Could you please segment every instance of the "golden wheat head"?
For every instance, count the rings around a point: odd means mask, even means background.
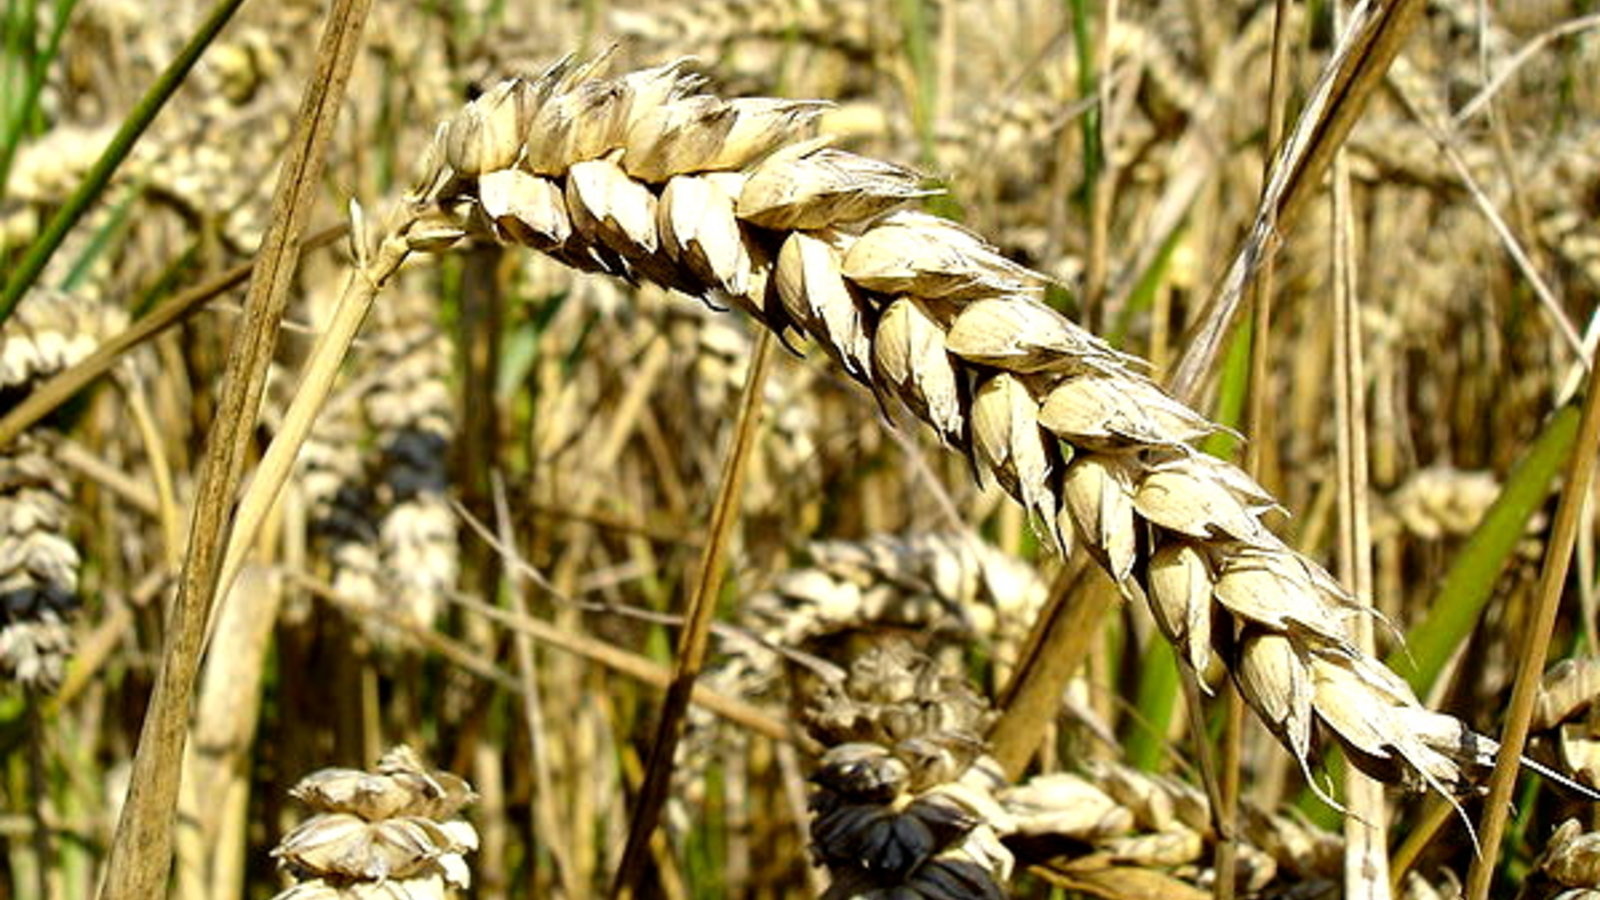
[[[1384,780],[1459,792],[1491,763],[1495,745],[1454,718],[1425,709],[1404,682],[1350,640],[1350,621],[1364,610],[1321,566],[1289,548],[1262,523],[1275,500],[1238,468],[1192,449],[1190,442],[1217,429],[1142,374],[1142,362],[1116,351],[1041,300],[1047,278],[1006,260],[981,238],[949,220],[897,208],[925,192],[916,173],[839,149],[813,134],[819,102],[710,97],[681,62],[610,78],[569,59],[534,78],[503,81],[441,127],[413,200],[418,217],[405,236],[415,250],[438,250],[469,234],[535,248],[575,267],[668,286],[719,307],[738,306],[778,333],[807,335],[887,405],[897,400],[1026,507],[1045,536],[1063,550],[1074,533],[1129,597],[1146,597],[1163,632],[1194,670],[1225,663],[1249,704],[1305,767],[1318,723],[1337,738],[1360,768]]]

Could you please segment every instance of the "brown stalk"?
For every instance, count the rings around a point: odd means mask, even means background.
[[[161,430],[157,424],[142,382],[137,378],[118,379],[131,416],[139,433],[145,455],[148,460],[157,504],[156,513],[162,536],[162,558],[168,568],[175,571],[181,566],[184,535],[182,518],[179,510],[176,489]]]
[[[1597,453],[1600,449],[1600,379],[1592,367],[1588,377],[1579,430],[1568,464],[1565,483],[1540,577],[1534,614],[1523,639],[1516,678],[1479,828],[1480,854],[1473,862],[1467,882],[1467,900],[1485,900],[1491,885],[1518,772],[1549,647],[1550,640],[1584,507],[1589,499]]]
[[[167,624],[166,644],[133,765],[130,790],[109,852],[105,879],[99,895],[103,900],[139,900],[163,894],[171,862],[172,831],[189,709],[204,636],[231,524],[232,502],[240,480],[245,449],[249,444],[303,232],[319,187],[322,166],[371,0],[337,0],[329,10],[314,73],[308,82],[273,200],[271,223],[262,244],[245,303],[245,316],[235,337],[199,478],[189,548]]]
[[[739,499],[760,421],[763,389],[771,361],[773,340],[770,331],[760,332],[745,381],[732,443],[726,458],[709,527],[709,534],[689,600],[688,620],[679,640],[674,670],[630,826],[629,834],[611,896],[628,899],[636,893],[646,857],[669,786],[674,754],[695,683],[705,658],[728,546],[739,511]]]
[[[0,418],[0,446],[6,445],[112,367],[123,354],[186,319],[218,296],[250,278],[257,264],[256,259],[232,267],[166,301],[103,344],[82,361],[65,369],[41,384]],[[346,233],[348,226],[342,223],[321,229],[300,241],[294,250],[300,255],[334,242]]]
[[[999,700],[1000,715],[987,734],[992,754],[1010,779],[1021,778],[1045,731],[1044,725],[1055,719],[1064,687],[1086,658],[1096,633],[1099,620],[1118,601],[1117,591],[1098,567],[1089,566],[1085,557],[1079,553],[1058,573],[1052,584],[1050,596],[1019,655],[1019,661]]]
[[[69,439],[63,439],[56,452],[60,464],[100,487],[123,502],[152,518],[159,519],[161,515],[161,502],[154,490],[116,466],[103,460],[81,444]]]

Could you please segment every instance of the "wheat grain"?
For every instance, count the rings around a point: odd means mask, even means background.
[[[1405,684],[1354,646],[1346,627],[1360,609],[1321,567],[1291,551],[1260,522],[1271,498],[1236,468],[1188,449],[1199,419],[1166,397],[1130,360],[1036,298],[1046,279],[1005,260],[969,231],[935,217],[887,210],[917,191],[905,170],[830,148],[810,135],[816,104],[714,100],[676,63],[610,80],[598,79],[593,67],[564,60],[536,79],[506,81],[442,126],[414,197],[420,215],[407,236],[416,249],[437,249],[468,233],[531,245],[580,268],[659,282],[713,303],[743,307],[782,335],[793,329],[822,344],[882,398],[896,398],[1027,506],[1050,541],[1062,547],[1074,530],[1130,597],[1150,595],[1164,630],[1187,661],[1223,658],[1257,713],[1306,767],[1315,723],[1326,726],[1362,767],[1381,778],[1451,793],[1468,788],[1492,758],[1494,744],[1455,719],[1425,710]],[[1129,425],[1115,405],[1094,412],[1095,427],[1040,422],[1040,411],[1084,376],[1101,379],[1100,394],[1131,400],[1147,416]],[[664,202],[676,180],[713,177],[734,202],[708,205],[701,213],[722,223],[686,225]],[[1153,559],[1187,551],[1192,572],[1182,581],[1150,577]],[[978,428],[977,398],[992,396],[995,413]],[[729,243],[704,247],[711,234]],[[685,248],[703,247],[693,264]]]

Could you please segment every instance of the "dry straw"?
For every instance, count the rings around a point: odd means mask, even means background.
[[[705,94],[681,62],[609,79],[598,76],[598,65],[564,61],[537,78],[500,83],[440,128],[415,200],[422,223],[409,231],[415,249],[438,249],[470,234],[535,247],[577,268],[662,284],[721,307],[737,305],[787,340],[808,335],[886,406],[903,405],[1027,508],[1042,534],[1063,550],[1075,533],[1128,597],[1146,597],[1162,630],[1189,665],[1204,674],[1216,660],[1227,666],[1251,706],[1305,767],[1318,722],[1342,743],[1356,765],[1380,779],[1456,793],[1468,787],[1491,761],[1495,746],[1456,719],[1425,709],[1402,680],[1351,642],[1351,620],[1364,611],[1323,568],[1288,547],[1261,522],[1274,500],[1236,467],[1192,450],[1190,442],[1216,429],[1141,373],[1141,362],[1113,349],[1040,300],[1046,277],[1005,260],[980,237],[947,220],[896,208],[925,193],[916,172],[837,149],[811,134],[818,103],[753,98],[724,100]]]

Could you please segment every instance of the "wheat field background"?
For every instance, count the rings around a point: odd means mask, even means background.
[[[5,0],[0,69],[0,898],[823,898],[1600,897],[1600,591],[1592,484],[1600,427],[1587,361],[1600,341],[1600,16],[1586,0],[1324,4],[1171,0],[326,0]]]

